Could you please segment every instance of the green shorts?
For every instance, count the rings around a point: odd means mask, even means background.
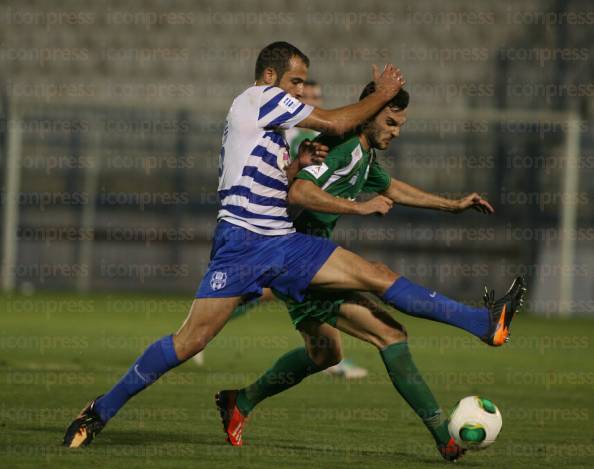
[[[335,327],[339,314],[340,306],[352,296],[350,292],[344,291],[319,291],[307,291],[303,302],[297,302],[285,295],[280,294],[275,290],[275,295],[282,299],[286,305],[293,324],[297,328],[299,328],[300,323],[306,319],[314,319],[320,322],[325,322]]]

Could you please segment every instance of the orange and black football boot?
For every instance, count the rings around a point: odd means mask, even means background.
[[[485,286],[484,302],[489,314],[489,333],[481,339],[486,343],[492,346],[500,346],[509,341],[510,335],[510,324],[515,314],[523,304],[526,291],[525,283],[523,278],[520,276],[514,280],[506,294],[501,299],[494,300],[494,290],[489,291]]]
[[[456,443],[453,437],[450,437],[450,439],[446,445],[438,446],[438,449],[442,457],[447,461],[454,462],[460,459],[464,454],[467,451]]]
[[[244,425],[247,417],[242,414],[236,404],[238,391],[236,390],[224,390],[219,392],[215,396],[215,401],[223,424],[224,430],[227,436],[226,441],[234,446],[243,446],[242,436]]]
[[[94,409],[96,401],[100,396],[90,402],[89,402],[67,429],[63,441],[63,445],[70,448],[77,448],[89,445],[97,434],[104,428],[105,424],[101,419]]]

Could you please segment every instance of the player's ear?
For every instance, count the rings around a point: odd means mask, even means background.
[[[262,74],[262,81],[267,85],[274,85],[277,81],[277,74],[275,70],[271,67],[266,67]]]

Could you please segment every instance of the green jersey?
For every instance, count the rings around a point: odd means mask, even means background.
[[[294,127],[286,131],[286,136],[288,140],[290,151],[290,156],[293,161],[297,157],[299,145],[306,139],[313,140],[319,135],[319,132],[307,129],[303,129],[296,127]]]
[[[380,193],[386,191],[390,185],[391,177],[377,162],[375,152],[363,149],[356,134],[345,139],[335,137],[321,136],[316,140],[328,146],[330,150],[322,165],[314,165],[304,168],[295,177],[313,182],[326,192],[337,197],[353,200],[362,192],[375,192]],[[321,237],[330,237],[340,215],[305,210],[299,214],[294,223],[297,231]]]

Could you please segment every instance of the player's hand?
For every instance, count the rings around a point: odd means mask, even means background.
[[[459,213],[464,211],[468,209],[473,209],[478,211],[484,214],[493,214],[495,211],[488,201],[482,198],[479,194],[475,192],[468,195],[456,201],[456,205],[454,209],[454,213]]]
[[[397,94],[406,83],[406,82],[400,70],[391,64],[386,64],[381,75],[376,65],[372,65],[372,74],[376,87],[376,91],[383,94],[390,99]]]
[[[390,211],[394,204],[392,200],[382,195],[379,195],[369,200],[358,204],[358,213],[361,215],[369,215],[373,214],[386,215]]]
[[[318,165],[322,163],[330,150],[327,146],[317,142],[306,139],[299,144],[298,154],[299,166],[302,168],[312,165]]]

